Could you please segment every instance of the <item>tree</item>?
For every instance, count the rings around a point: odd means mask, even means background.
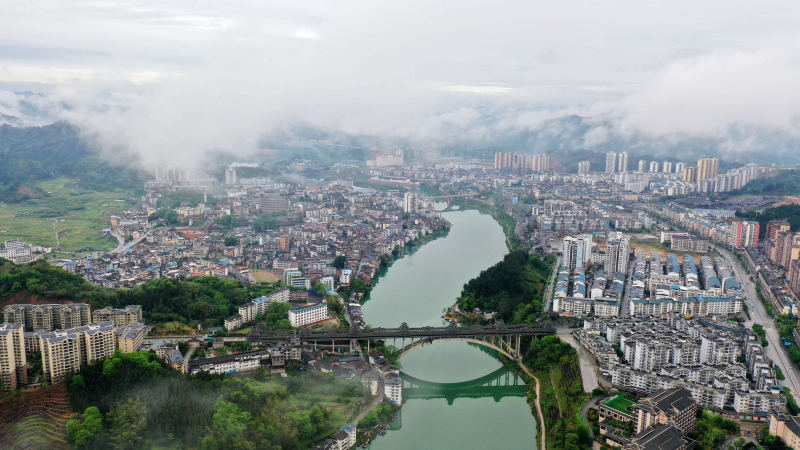
[[[332,264],[332,266],[338,269],[342,269],[344,268],[346,263],[347,263],[347,257],[343,255],[338,255],[334,260]]]
[[[337,315],[343,313],[343,307],[338,296],[334,295],[326,297],[326,303],[330,311]]]
[[[325,285],[322,282],[318,282],[313,285],[312,289],[313,291],[322,295],[325,295],[326,291]]]
[[[147,406],[137,398],[129,398],[128,400],[116,403],[108,414],[107,419],[109,424],[110,442],[112,447],[116,449],[138,449],[144,446],[145,439],[147,428]]]
[[[165,225],[170,226],[180,225],[179,217],[176,211],[169,209],[160,209],[148,217],[148,220],[152,222],[162,220]]]
[[[277,215],[273,214],[262,214],[257,218],[253,224],[254,231],[261,232],[277,229]]]
[[[201,446],[204,449],[214,449],[237,448],[242,449],[255,448],[252,444],[248,442],[248,429],[253,420],[252,416],[249,412],[243,411],[237,404],[226,401],[220,401],[217,406],[213,418],[213,423],[211,429],[211,434],[203,438]]]
[[[366,283],[362,280],[357,278],[353,280],[352,279],[350,287],[352,292],[360,293],[365,294],[370,291],[370,287],[366,285]]]
[[[589,447],[592,441],[590,428],[582,423],[578,425],[576,432],[577,431],[578,440],[584,448]]]
[[[227,246],[233,246],[238,245],[239,241],[240,240],[235,237],[229,236],[224,239],[224,245]]]
[[[66,424],[67,436],[70,443],[77,448],[86,448],[91,446],[103,428],[103,417],[99,409],[94,406],[90,406],[80,415],[68,420]]]
[[[217,219],[217,223],[222,229],[226,230],[230,230],[237,225],[237,219],[231,215],[227,215],[229,216],[224,216]]]

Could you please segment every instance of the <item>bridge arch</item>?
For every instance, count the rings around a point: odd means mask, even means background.
[[[400,372],[403,380],[416,386],[444,390],[466,389],[485,385],[485,384],[496,380],[508,372],[506,368],[502,366],[497,369],[487,374],[474,379],[456,382],[435,382],[416,377],[402,370]]]
[[[429,337],[417,340],[401,348],[399,356],[400,357],[425,346],[432,345],[438,342],[471,342],[494,350],[512,360],[517,361],[517,357],[513,355],[501,347],[492,342],[474,338],[464,337]]]
[[[520,397],[525,396],[528,390],[527,384],[521,376],[508,371],[505,367],[501,366],[493,372],[471,380],[456,382],[434,382],[418,378],[401,370],[401,377],[403,381],[403,400],[418,398],[427,399],[442,398],[452,405],[455,400],[461,398],[492,398],[498,403],[502,398],[510,396]]]

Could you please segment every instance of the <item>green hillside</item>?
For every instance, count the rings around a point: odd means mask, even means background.
[[[79,129],[66,123],[60,122],[41,127],[17,128],[6,125],[0,126],[0,177],[0,201],[16,203],[31,198],[42,197],[45,193],[35,185],[42,181],[65,176],[75,178],[80,188],[98,191],[114,189],[139,189],[141,185],[141,174],[121,166],[116,166],[101,158],[80,135]],[[129,161],[120,161],[121,164]]]
[[[526,250],[517,250],[506,255],[502,261],[483,271],[475,278],[466,283],[458,300],[459,307],[466,312],[476,308],[497,312],[500,319],[510,323],[534,322],[543,309],[544,301],[543,296],[552,268],[553,261],[528,254]]]
[[[770,177],[756,179],[747,184],[744,188],[734,192],[731,194],[775,195],[780,196],[786,195],[793,196],[800,195],[800,170],[795,170],[782,170],[777,175]]]

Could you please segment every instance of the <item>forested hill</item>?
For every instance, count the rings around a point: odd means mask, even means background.
[[[499,318],[509,323],[534,322],[544,307],[544,293],[554,262],[552,257],[542,259],[523,250],[517,250],[506,255],[502,261],[483,271],[475,278],[466,283],[458,300],[459,307],[465,311],[471,311],[475,308],[497,312]]]
[[[103,159],[81,137],[78,128],[63,122],[59,122],[50,125],[39,127],[18,128],[6,125],[0,125],[0,201],[19,202],[31,197],[46,195],[35,187],[36,182],[62,176],[74,177],[83,188],[98,190],[113,188],[125,188],[140,189],[142,184],[142,174],[132,169],[114,165]]]
[[[783,170],[774,176],[757,179],[749,183],[741,189],[733,192],[732,194],[778,195],[779,196],[786,195],[795,196],[800,195],[800,170],[792,169],[788,170]]]
[[[769,221],[774,220],[786,220],[790,223],[791,231],[796,231],[800,230],[800,205],[782,205],[777,207],[765,209],[762,212],[750,211],[743,212],[736,214],[740,217],[760,222],[760,235],[763,237],[766,233],[766,226]]]
[[[23,303],[34,301],[41,303],[87,302],[94,308],[110,306],[118,308],[133,304],[142,305],[145,318],[152,322],[174,321],[202,323],[207,326],[222,324],[224,318],[234,314],[240,305],[254,298],[272,291],[275,287],[267,283],[244,286],[238,281],[213,277],[201,277],[190,280],[176,280],[165,278],[148,282],[131,289],[110,289],[91,284],[79,276],[42,261],[19,265],[0,259],[0,306],[10,303]]]

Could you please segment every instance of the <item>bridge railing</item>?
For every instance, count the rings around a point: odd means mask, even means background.
[[[462,327],[452,324],[446,327],[414,327],[402,326],[398,328],[374,328],[363,330],[356,329],[340,330],[312,331],[308,329],[292,330],[268,330],[261,328],[255,328],[248,334],[248,339],[257,340],[278,340],[301,339],[305,340],[324,339],[328,340],[335,339],[374,339],[397,338],[416,338],[450,336],[456,337],[473,336],[538,336],[555,334],[555,329],[551,327],[536,327],[528,325],[488,326],[478,326]]]

